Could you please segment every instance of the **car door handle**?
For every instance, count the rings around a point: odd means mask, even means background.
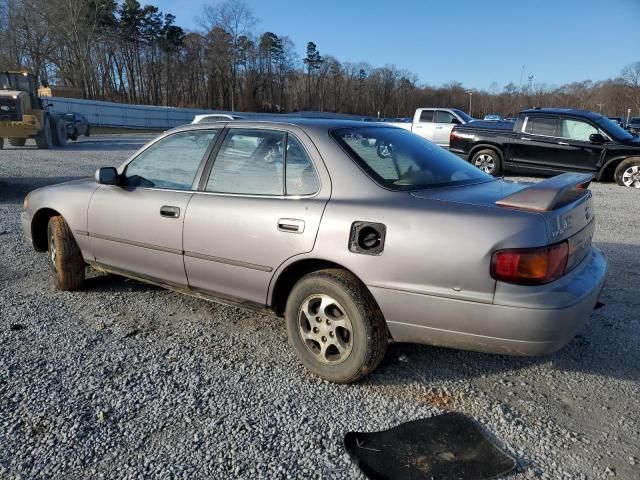
[[[171,218],[179,218],[180,214],[180,209],[179,207],[171,206],[162,206],[160,209],[160,215],[164,217]]]
[[[443,127],[441,126],[437,126],[434,128],[439,129],[443,129]]]
[[[304,233],[305,222],[303,220],[295,219],[279,219],[277,225],[278,230],[283,232],[294,233]]]

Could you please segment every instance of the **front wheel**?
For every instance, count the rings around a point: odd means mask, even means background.
[[[471,163],[486,173],[495,176],[502,174],[502,165],[500,156],[496,151],[489,149],[483,149],[474,154]]]
[[[85,278],[85,264],[79,247],[76,242],[68,225],[61,216],[54,216],[49,220],[47,229],[48,239],[48,248],[49,262],[55,288],[62,290],[75,290],[79,288],[83,285]]]
[[[618,165],[614,173],[615,181],[621,186],[640,188],[640,159],[636,158],[632,158],[623,161]]]
[[[364,285],[353,275],[343,270],[329,269],[310,274],[299,280],[292,290],[287,301],[285,316],[289,341],[300,360],[309,371],[326,380],[337,383],[351,383],[366,375],[375,369],[385,355],[388,336],[387,328],[382,314],[375,301]]]

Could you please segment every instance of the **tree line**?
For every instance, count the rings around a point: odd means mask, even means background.
[[[600,111],[609,115],[625,115],[629,107],[633,116],[640,116],[640,61],[624,66],[617,77],[602,81],[582,81],[551,87],[544,84],[508,84],[501,88],[495,81],[488,90],[471,90],[455,81],[439,86],[422,85],[415,74],[392,65],[376,67],[366,63],[341,62],[331,55],[322,54],[314,42],[308,41],[305,58],[300,58],[289,36],[268,31],[259,35],[256,31],[257,20],[252,10],[240,0],[229,0],[203,7],[198,30],[188,31],[177,25],[174,14],[162,12],[153,4],[142,5],[136,0],[0,0],[0,69],[29,69],[49,84],[76,88],[86,98],[128,103],[261,112],[286,112],[308,110],[349,113],[377,117],[407,117],[419,106],[445,106],[466,110],[478,118],[488,113],[513,114],[526,107],[569,107]]]

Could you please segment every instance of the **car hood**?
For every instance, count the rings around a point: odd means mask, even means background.
[[[522,182],[499,180],[496,180],[487,182],[469,185],[441,188],[426,189],[410,193],[415,197],[425,199],[497,208],[495,202],[532,184],[531,182]]]

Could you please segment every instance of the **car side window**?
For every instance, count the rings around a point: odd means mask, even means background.
[[[423,110],[420,115],[420,123],[433,123],[434,111],[430,110]]]
[[[548,136],[558,136],[558,121],[556,118],[546,117],[528,117],[525,124],[524,132],[535,135]]]
[[[570,119],[562,119],[562,132],[561,136],[568,139],[585,142],[589,142],[589,137],[591,134],[598,133],[598,131],[594,126],[582,121]]]
[[[300,142],[293,136],[289,134],[287,137],[286,162],[286,195],[308,195],[316,193],[319,189],[319,179],[312,163],[306,152]]]
[[[181,190],[190,190],[200,164],[207,149],[217,134],[218,130],[193,130],[170,135],[158,141],[145,150],[127,165],[124,174],[123,186],[134,187],[163,188]]]
[[[445,111],[443,111],[437,110],[435,116],[435,122],[433,123],[451,124],[453,119],[456,118],[454,115],[449,112]]]
[[[205,190],[209,192],[262,195],[284,195],[283,179],[284,175],[283,166],[283,151],[285,132],[261,129],[242,129],[238,128],[229,130],[215,159]]]

